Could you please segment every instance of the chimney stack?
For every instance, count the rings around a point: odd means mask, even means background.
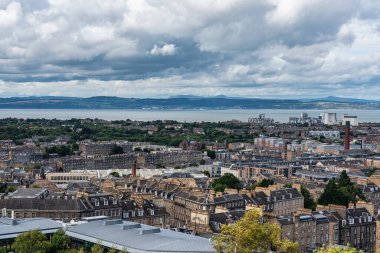
[[[133,161],[132,170],[132,176],[135,177],[136,177],[136,176],[137,172],[136,174],[137,166],[137,161],[135,160]]]
[[[346,121],[345,124],[345,139],[344,150],[346,151],[350,149],[350,121]]]

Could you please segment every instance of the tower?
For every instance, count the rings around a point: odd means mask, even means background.
[[[346,151],[350,149],[350,121],[346,121],[345,124],[345,137],[344,150]]]

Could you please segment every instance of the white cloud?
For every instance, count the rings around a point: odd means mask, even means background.
[[[155,55],[164,55],[162,56],[174,55],[176,53],[177,49],[175,45],[173,44],[166,44],[161,47],[160,47],[155,44],[151,50],[150,49],[150,54]]]

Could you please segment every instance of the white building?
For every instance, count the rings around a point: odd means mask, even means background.
[[[354,116],[344,115],[342,120],[342,124],[345,125],[346,122],[349,121],[351,126],[358,126],[358,120],[357,116]]]
[[[338,123],[337,118],[337,114],[335,113],[325,112],[323,113],[322,114],[322,123],[328,125],[333,125]]]

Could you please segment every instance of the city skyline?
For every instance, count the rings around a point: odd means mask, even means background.
[[[236,0],[216,1],[151,1],[147,0],[131,1],[120,0],[108,1],[94,1],[90,4],[86,1],[39,1],[33,4],[25,0],[5,0],[0,2],[0,97],[27,96],[66,96],[83,97],[96,96],[145,97],[159,98],[181,95],[213,96],[218,95],[265,98],[317,98],[331,96],[379,100],[380,88],[379,82],[380,64],[380,4],[370,0],[339,0],[333,4],[326,0],[299,1],[295,0],[285,2],[273,0],[261,1]]]

